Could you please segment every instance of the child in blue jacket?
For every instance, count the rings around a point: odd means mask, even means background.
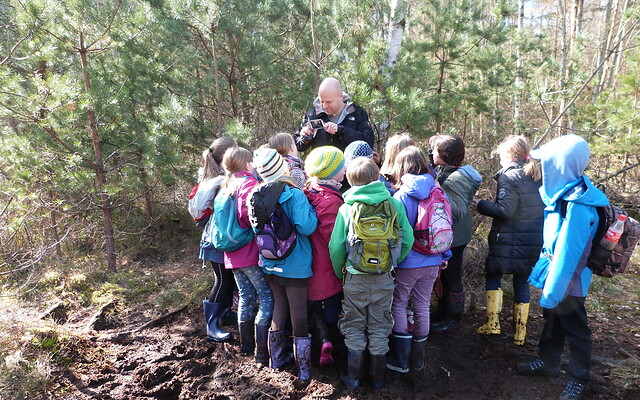
[[[544,243],[540,257],[529,278],[529,283],[543,290],[540,302],[545,322],[539,343],[538,356],[535,360],[517,364],[517,371],[524,375],[555,376],[560,375],[560,362],[565,340],[569,341],[570,357],[568,372],[569,382],[559,399],[566,400],[584,398],[590,376],[590,364],[592,344],[584,302],[591,282],[592,273],[586,264],[599,221],[596,207],[607,206],[609,202],[604,194],[592,184],[587,176],[583,174],[589,160],[590,153],[588,143],[578,135],[569,134],[558,138],[531,152],[531,157],[541,160],[543,184],[539,191],[546,207],[543,234]]]

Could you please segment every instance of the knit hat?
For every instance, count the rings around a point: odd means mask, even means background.
[[[345,162],[347,165],[354,159],[358,157],[364,157],[372,159],[374,153],[372,149],[367,142],[361,140],[350,143],[346,148],[344,154]]]
[[[282,157],[276,150],[268,148],[263,148],[256,151],[253,162],[258,174],[262,177],[263,181],[267,182],[275,180],[284,175],[288,170],[287,164]]]
[[[322,179],[330,179],[340,172],[344,166],[344,155],[340,150],[332,146],[323,146],[315,149],[310,152],[305,161],[305,170],[308,175],[312,177],[316,177]]]

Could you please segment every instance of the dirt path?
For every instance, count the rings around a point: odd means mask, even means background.
[[[75,365],[71,370],[59,378],[57,391],[61,395],[51,395],[51,399],[217,399],[429,399],[554,399],[561,392],[566,381],[566,374],[558,378],[543,378],[521,377],[514,370],[514,362],[535,356],[535,343],[542,321],[533,310],[530,326],[529,342],[523,347],[514,347],[507,335],[488,337],[477,335],[472,331],[482,318],[479,314],[466,319],[462,333],[443,336],[433,335],[429,338],[428,367],[424,375],[415,380],[392,373],[387,374],[385,389],[377,393],[365,391],[348,392],[339,380],[339,366],[320,370],[314,366],[312,382],[305,388],[296,390],[293,364],[282,372],[255,365],[250,358],[240,355],[238,343],[212,344],[203,339],[204,329],[198,309],[187,309],[159,326],[124,335],[116,335],[117,330],[101,332],[90,339],[94,347],[85,361]],[[603,381],[593,383],[589,399],[640,399],[640,391],[625,391],[611,384],[607,379],[611,367],[601,362],[594,362],[594,371]],[[608,346],[598,338],[607,333],[594,326],[595,340],[594,353],[596,357],[625,359],[634,345],[637,350],[639,344],[637,338],[625,343],[623,350]],[[506,315],[502,321],[507,327]]]

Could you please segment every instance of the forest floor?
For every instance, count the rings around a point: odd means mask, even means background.
[[[483,307],[476,307],[473,303],[483,305],[485,301],[471,301],[471,307],[466,312],[462,331],[454,334],[429,336],[427,352],[427,367],[421,376],[411,377],[388,372],[383,390],[376,392],[366,390],[348,391],[338,378],[345,365],[339,359],[335,366],[322,369],[314,364],[311,382],[304,388],[296,384],[294,364],[279,372],[255,364],[251,358],[240,354],[236,328],[227,327],[235,336],[230,343],[211,343],[206,341],[202,312],[198,300],[162,308],[160,297],[173,287],[175,297],[204,298],[210,278],[196,290],[185,284],[208,274],[195,258],[184,254],[197,254],[196,249],[185,241],[186,249],[173,254],[151,252],[132,257],[123,268],[134,269],[142,276],[153,276],[155,289],[133,303],[115,306],[88,330],[85,326],[97,310],[72,312],[65,321],[65,329],[75,332],[73,352],[67,355],[70,361],[56,365],[46,395],[27,398],[76,400],[85,399],[217,399],[524,399],[555,399],[562,392],[567,379],[565,371],[559,378],[522,377],[515,370],[515,363],[535,358],[537,340],[543,323],[540,306],[532,302],[527,343],[519,348],[511,343],[511,311],[507,300],[501,317],[504,334],[488,337],[475,334],[475,328],[484,322]],[[631,275],[616,278],[614,283],[596,284],[588,305],[593,338],[593,379],[588,399],[640,399],[640,274]],[[174,289],[187,288],[182,293]],[[476,299],[483,292],[477,290]]]

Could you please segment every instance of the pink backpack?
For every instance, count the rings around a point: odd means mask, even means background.
[[[452,223],[453,225],[451,206],[443,190],[436,182],[428,197],[419,201],[418,206],[416,223],[414,227],[414,233],[415,241],[412,249],[420,253],[431,255],[440,254],[450,249],[453,239]]]

